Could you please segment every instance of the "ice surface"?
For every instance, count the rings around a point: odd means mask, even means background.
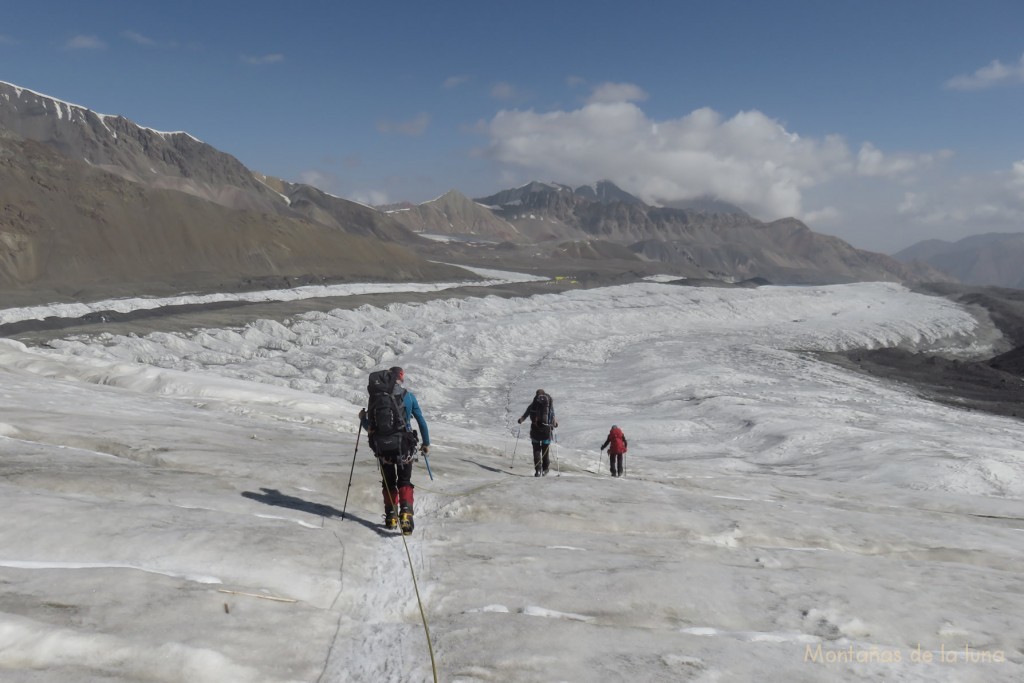
[[[0,340],[0,490],[5,504],[0,544],[0,680],[23,681],[430,681],[433,669],[412,578],[415,573],[441,681],[737,681],[898,680],[1015,681],[1023,679],[1024,429],[1019,421],[928,403],[908,389],[817,362],[807,351],[900,345],[913,349],[970,345],[976,320],[951,302],[889,284],[708,290],[645,282],[524,298],[479,297],[303,314],[283,322],[259,321],[240,329],[65,339],[43,349]],[[432,481],[422,460],[416,465],[417,527],[407,542],[382,530],[379,474],[356,420],[369,370],[401,364],[430,424]],[[533,478],[529,439],[515,422],[538,387],[553,395],[559,424],[551,474]],[[613,422],[627,433],[626,477],[613,480],[598,449]]]

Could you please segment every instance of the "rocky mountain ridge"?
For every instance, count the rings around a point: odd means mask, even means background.
[[[375,267],[381,277],[423,277],[452,272],[426,260],[520,267],[550,261],[553,267],[602,268],[737,280],[760,276],[776,283],[818,283],[873,279],[914,281],[950,278],[927,267],[902,264],[879,254],[859,251],[839,239],[817,234],[793,218],[766,224],[725,203],[712,201],[652,207],[607,180],[578,187],[536,182],[471,201],[455,189],[427,203],[383,211],[328,194],[315,187],[255,173],[233,157],[183,132],[166,133],[139,126],[124,117],[105,115],[13,85],[0,82],[0,124],[7,156],[25,154],[22,164],[7,164],[5,185],[0,190],[6,213],[0,215],[0,282],[26,289],[42,283],[60,284],[38,258],[56,244],[67,243],[68,273],[88,278],[90,261],[99,279],[122,277],[140,289],[187,282],[187,273],[222,273],[234,281],[299,273],[322,278],[371,277]],[[163,259],[153,259],[146,245],[165,250]],[[116,259],[130,259],[147,268],[132,268]],[[51,157],[28,142],[40,143],[58,157]],[[451,240],[422,239],[425,234],[449,236]],[[397,248],[401,253],[399,269],[392,266]],[[99,180],[103,172],[124,181]],[[358,269],[350,264],[353,254],[360,254]],[[189,245],[187,250],[170,248],[177,242]],[[239,242],[233,250],[228,247],[232,235]],[[221,246],[207,250],[204,240]]]
[[[565,185],[535,182],[475,200],[537,242],[599,240],[627,246],[642,259],[669,264],[691,275],[737,279],[760,277],[779,283],[822,283],[867,280],[911,281],[947,281],[953,279],[925,264],[903,264],[883,254],[858,250],[839,238],[815,233],[803,223],[793,218],[764,223],[729,205],[709,203],[707,209],[650,206],[604,180],[600,199]]]
[[[327,195],[312,187],[280,184],[251,172],[241,162],[186,133],[163,133],[136,125],[123,117],[104,115],[12,85],[0,82],[0,295],[7,306],[136,295],[169,295],[185,291],[233,291],[351,280],[472,279],[476,276],[460,268],[427,261],[408,247],[422,240],[395,221],[369,207]]]
[[[72,104],[11,84],[0,82],[0,129],[45,144],[64,156],[77,159],[135,182],[159,189],[172,189],[199,197],[228,207],[274,213],[287,205],[285,199],[257,180],[241,162],[184,132],[161,132],[140,126],[121,116],[99,114],[83,106]]]
[[[1018,233],[990,233],[970,236],[954,242],[934,239],[919,242],[895,254],[894,258],[904,263],[923,262],[964,283],[975,285],[990,285],[1020,289],[1024,289],[1024,232]]]

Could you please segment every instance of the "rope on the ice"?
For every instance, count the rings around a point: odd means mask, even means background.
[[[438,682],[436,663],[426,616],[419,590],[410,550],[407,541],[406,536],[403,532],[401,535],[404,547],[407,555],[408,563],[418,606],[426,638],[427,645],[432,668],[433,679],[434,683]],[[392,495],[391,490],[387,485],[381,460],[377,458],[378,467],[382,478],[382,487],[387,493],[389,501],[389,506],[392,510],[397,507]]]
[[[422,492],[436,494],[434,495],[456,498],[474,495],[485,489],[500,485],[507,480],[499,480],[481,484],[461,492],[451,492],[434,490],[417,485],[416,490]]]
[[[411,554],[405,535],[403,533],[402,538],[408,560],[414,588],[424,630],[430,658],[434,683],[438,681],[436,664],[429,629],[424,610],[413,565]]]
[[[346,547],[340,536],[334,530],[333,534],[338,541],[341,548],[341,562],[339,568],[339,588],[335,597],[330,606],[332,612],[342,595],[344,588],[344,571],[345,559],[347,551]],[[325,659],[323,668],[317,679],[317,683],[320,683],[327,671],[340,632],[342,620],[342,613],[339,612],[338,619],[335,626],[335,630]]]

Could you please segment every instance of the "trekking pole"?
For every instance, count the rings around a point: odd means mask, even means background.
[[[347,487],[345,500],[341,517],[344,519],[352,481],[357,452],[358,452],[359,441],[362,429],[361,420],[357,433],[357,437],[355,445],[355,449],[353,455],[352,464],[350,470],[350,476]]]
[[[554,451],[556,463],[556,476],[560,477],[560,464],[558,456],[558,450],[557,433],[552,429],[552,436],[553,434],[555,448]]]
[[[603,454],[603,448],[598,453],[595,463],[596,468],[595,473],[600,477],[601,461],[601,457]]]
[[[512,460],[510,465],[510,469],[514,469],[514,462],[517,448],[521,430],[521,427],[517,429],[516,434],[516,438],[512,456]]]

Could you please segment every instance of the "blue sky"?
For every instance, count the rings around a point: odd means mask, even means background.
[[[0,79],[159,130],[185,130],[259,171],[367,203],[426,201],[453,188],[476,198],[535,179],[578,185],[606,178],[650,202],[715,194],[766,220],[795,215],[819,232],[836,235],[861,248],[890,252],[928,238],[956,239],[976,233],[1024,231],[1024,3],[1013,1],[948,2],[943,0],[715,2],[403,2],[66,2],[17,3],[5,8],[0,26]]]

